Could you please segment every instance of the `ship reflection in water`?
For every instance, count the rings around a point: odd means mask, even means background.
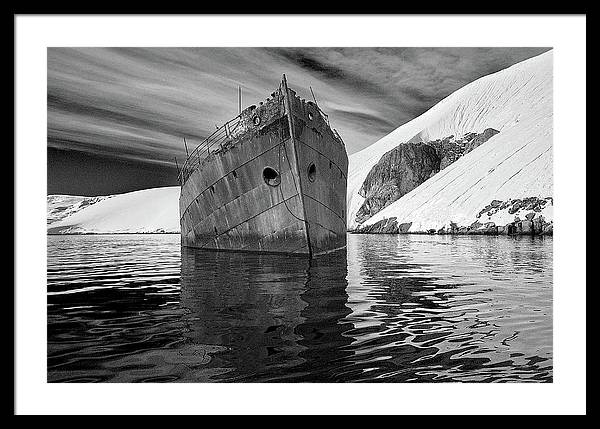
[[[48,382],[64,381],[311,382],[378,381],[407,382],[468,381],[552,381],[552,238],[348,235],[348,250],[315,259],[260,254],[220,253],[180,247],[178,235],[155,236],[48,236]]]

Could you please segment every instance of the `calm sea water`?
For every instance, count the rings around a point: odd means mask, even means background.
[[[348,250],[311,261],[298,257],[212,252],[181,248],[178,235],[108,235],[104,236],[48,236],[47,304],[48,326],[48,382],[292,382],[386,381],[391,382],[494,382],[552,382],[552,239],[536,237],[432,236],[410,235],[348,235]]]

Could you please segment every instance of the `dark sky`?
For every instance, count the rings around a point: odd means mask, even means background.
[[[219,125],[237,115],[237,86],[242,85],[244,107],[266,99],[278,86],[282,73],[286,74],[290,86],[304,98],[311,99],[309,85],[313,88],[319,104],[343,138],[351,154],[373,143],[399,126],[424,112],[443,98],[473,80],[544,52],[550,48],[48,48],[48,194],[101,195],[176,184],[175,155],[181,164],[185,157],[183,136],[193,148]]]

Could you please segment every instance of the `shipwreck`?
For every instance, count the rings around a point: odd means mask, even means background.
[[[222,125],[192,151],[179,171],[181,242],[183,246],[214,250],[247,251],[304,255],[312,257],[346,248],[346,199],[348,158],[344,142],[336,130],[331,128],[328,117],[315,102],[302,99],[288,85],[284,74],[278,89],[265,101],[241,110],[238,116]]]

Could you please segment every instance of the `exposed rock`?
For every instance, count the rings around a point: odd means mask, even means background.
[[[455,223],[451,222],[448,228],[444,226],[438,229],[431,228],[424,231],[414,231],[413,234],[464,235],[553,235],[553,223],[545,220],[543,216],[539,215],[531,220],[521,220],[510,223],[506,225],[497,225],[493,222],[487,222],[483,224],[478,221],[473,222],[470,226],[459,226]],[[402,223],[398,225],[396,217],[392,217],[383,219],[373,224],[360,227],[351,232],[373,234],[379,233],[390,234],[403,234],[408,233],[412,223]]]
[[[364,197],[365,201],[357,213],[356,219],[359,224],[363,222],[422,183],[430,177],[433,172],[439,172],[440,160],[434,148],[425,144],[402,144],[383,155],[379,162],[371,169],[359,191],[360,195]]]
[[[384,154],[376,165],[371,169],[358,192],[365,200],[356,215],[356,222],[361,224],[375,214],[418,186],[441,170],[454,162],[459,158],[482,144],[499,131],[489,128],[480,133],[467,133],[459,139],[452,135],[444,138],[422,143],[418,135]]]
[[[538,216],[533,219],[533,227],[534,231],[532,232],[537,235],[542,234],[544,225],[544,217],[542,216]]]
[[[396,216],[389,218],[385,218],[373,224],[360,227],[351,232],[357,233],[374,234],[407,234],[413,222],[403,223],[398,225]]]
[[[462,235],[553,235],[553,221],[547,221],[541,211],[548,204],[552,205],[552,197],[541,198],[533,197],[528,197],[521,199],[510,199],[506,201],[493,200],[480,211],[473,222],[467,226],[460,225],[452,221],[448,225],[444,225],[440,228],[430,228],[423,230],[410,232],[416,234],[434,234],[443,235],[447,234]],[[409,232],[412,222],[399,223],[396,217],[390,217],[370,225],[362,226],[353,231],[359,233],[392,233],[400,234]],[[514,207],[520,207],[520,210],[531,210],[524,214],[524,220],[519,215],[524,213],[514,214],[514,220],[504,225],[498,225],[490,219],[486,222],[480,217],[484,214],[491,216],[502,210],[508,212]],[[506,214],[501,214],[493,220],[506,219]]]
[[[409,223],[403,223],[399,225],[398,232],[401,233],[408,233],[409,230],[412,225],[412,222],[407,222]]]
[[[474,133],[467,133],[462,138],[456,139],[453,135],[445,138],[427,142],[427,144],[434,147],[440,158],[440,171],[454,162],[459,158],[487,141],[494,135],[498,133],[498,131],[489,127],[480,134]]]
[[[470,133],[471,136],[467,139],[465,150],[465,153],[467,153],[484,143],[496,134],[500,132],[492,128],[487,128],[481,134]]]
[[[475,221],[468,227],[472,230],[478,229],[482,224],[478,221]]]
[[[542,229],[541,235],[553,235],[553,223],[551,222],[547,224],[543,224]]]
[[[385,233],[392,234],[400,232],[398,227],[396,217],[389,218],[385,218],[375,223],[370,225],[366,225],[356,230],[355,232],[360,233]]]
[[[513,214],[521,210],[528,210],[534,214],[542,211],[547,203],[553,204],[553,200],[552,197],[541,198],[535,197],[530,197],[522,199],[510,199],[503,202],[498,200],[494,200],[480,211],[476,217],[479,218],[483,215],[491,216],[500,211],[507,209],[509,214]]]
[[[533,235],[534,232],[533,223],[531,220],[525,220],[520,222],[520,229],[522,234],[527,235]]]
[[[478,223],[474,223],[471,227],[468,228],[467,235],[498,235],[498,229],[494,222],[489,222],[483,225]]]

